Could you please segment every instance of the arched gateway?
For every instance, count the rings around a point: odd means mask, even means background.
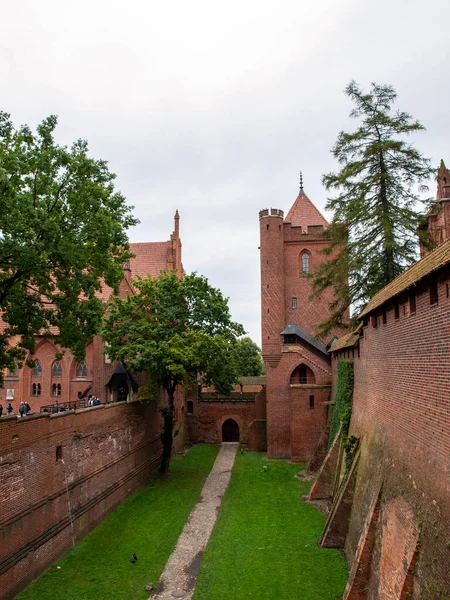
[[[239,435],[239,425],[232,419],[228,419],[223,423],[222,428],[222,442],[240,442]]]

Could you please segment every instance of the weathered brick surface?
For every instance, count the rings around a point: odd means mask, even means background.
[[[91,408],[82,411],[32,417],[28,419],[2,418],[0,422],[0,579],[1,598],[10,598],[60,556],[72,544],[72,532],[68,509],[70,503],[75,538],[79,540],[135,489],[144,483],[159,465],[160,447],[160,418],[154,405],[131,402]],[[57,447],[61,447],[63,462],[57,459]]]
[[[412,598],[431,600],[441,599],[450,595],[450,363],[449,344],[450,300],[448,291],[449,271],[447,267],[438,274],[438,303],[431,306],[428,280],[420,282],[416,291],[416,312],[410,313],[407,295],[400,298],[399,318],[395,318],[394,305],[386,305],[386,324],[383,324],[382,308],[364,329],[360,344],[360,353],[355,353],[355,387],[350,434],[361,438],[361,453],[349,531],[345,546],[346,555],[352,564],[371,507],[381,488],[380,516],[374,553],[367,585],[367,598],[399,598],[404,596],[418,536],[418,524],[421,523],[420,542],[411,589]]]
[[[222,427],[225,421],[232,418],[239,426],[239,441],[242,443],[248,443],[248,436],[249,426],[255,417],[255,402],[200,402],[198,406],[197,422],[198,432],[198,441],[209,443],[222,443]]]

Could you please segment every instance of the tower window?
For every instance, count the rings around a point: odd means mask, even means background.
[[[62,445],[60,445],[56,447],[56,461],[58,461],[62,460],[63,456],[62,451]]]
[[[305,253],[302,254],[302,273],[304,274],[308,274],[310,271],[309,258],[309,254],[305,252]]]
[[[314,395],[310,395],[309,398],[309,408],[312,409],[314,408],[315,402]]]
[[[294,297],[292,299],[292,308],[295,309],[297,308],[297,299],[298,298]]]
[[[307,365],[301,364],[295,368],[291,375],[290,382],[292,384],[315,384],[315,377],[313,372]]]

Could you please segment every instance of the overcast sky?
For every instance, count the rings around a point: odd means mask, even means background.
[[[392,84],[398,92],[398,106],[420,120],[428,130],[414,138],[417,147],[437,165],[442,157],[450,163],[449,73],[450,41],[448,34],[449,0],[340,0],[304,1],[186,0],[177,1],[58,0],[2,0],[0,46],[0,109],[10,113],[15,124],[35,125],[50,113],[59,115],[58,142],[67,144],[80,137],[88,140],[93,157],[106,159],[117,176],[117,186],[125,195],[142,223],[130,232],[130,241],[162,241],[170,237],[175,209],[179,209],[185,271],[202,273],[229,298],[234,319],[242,323],[254,340],[260,343],[259,234],[258,211],[269,206],[288,210],[298,194],[299,170],[303,171],[305,192],[322,211],[327,199],[320,176],[336,167],[329,151],[340,130],[355,126],[347,118],[352,106],[342,90],[352,78],[368,89],[371,81]]]

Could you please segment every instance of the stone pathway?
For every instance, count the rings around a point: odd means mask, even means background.
[[[229,483],[238,445],[229,443],[222,445],[213,467],[205,483],[199,500],[193,509],[162,574],[155,594],[151,596],[149,600],[172,600],[176,598],[187,600],[192,598],[201,561],[218,514],[222,499]]]

